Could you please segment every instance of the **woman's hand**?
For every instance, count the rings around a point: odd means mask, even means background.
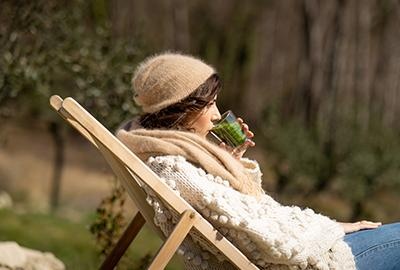
[[[241,145],[235,148],[229,146],[222,142],[219,146],[223,148],[229,152],[237,159],[243,158],[242,157],[249,147],[253,147],[255,146],[255,142],[250,139],[254,137],[254,132],[250,131],[248,126],[241,118],[237,118],[238,121],[241,126],[243,131],[245,134],[247,138],[245,142]]]
[[[374,229],[382,225],[382,223],[380,222],[374,222],[363,220],[364,221],[360,221],[352,223],[346,223],[338,222],[343,228],[345,233],[349,233],[358,231],[364,229]]]

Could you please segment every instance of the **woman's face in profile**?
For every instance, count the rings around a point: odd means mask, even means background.
[[[217,95],[200,113],[191,124],[189,127],[190,129],[194,130],[195,133],[203,137],[205,137],[213,127],[213,123],[221,118],[221,115],[216,104]]]

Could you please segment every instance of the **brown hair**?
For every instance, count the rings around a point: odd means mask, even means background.
[[[187,127],[202,111],[206,107],[211,103],[222,87],[222,84],[218,75],[217,74],[213,74],[191,94],[184,99],[161,110],[153,113],[147,113],[141,116],[139,120],[141,126],[147,129],[187,129]]]

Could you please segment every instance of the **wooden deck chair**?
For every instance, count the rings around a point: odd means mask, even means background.
[[[71,97],[63,99],[55,95],[50,98],[50,104],[62,117],[92,143],[101,153],[137,207],[138,211],[112,251],[102,264],[100,269],[113,269],[143,226],[146,222],[164,241],[148,268],[154,270],[164,269],[190,230],[195,230],[226,257],[234,265],[240,269],[253,270],[259,269],[247,259],[245,255],[239,250],[221,234],[205,219],[183,199],[172,191],[167,185],[163,183],[155,173],[78,103]],[[146,195],[142,188],[144,182],[157,196],[169,205],[172,210],[179,214],[180,219],[167,239],[153,222],[154,211],[146,201]]]

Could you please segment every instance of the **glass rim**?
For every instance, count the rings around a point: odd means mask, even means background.
[[[228,116],[228,115],[232,115],[235,119],[237,119],[236,115],[231,111],[233,110],[229,110],[225,111],[221,116],[221,119],[218,120],[214,122],[213,123],[214,126],[219,124],[223,122]]]

